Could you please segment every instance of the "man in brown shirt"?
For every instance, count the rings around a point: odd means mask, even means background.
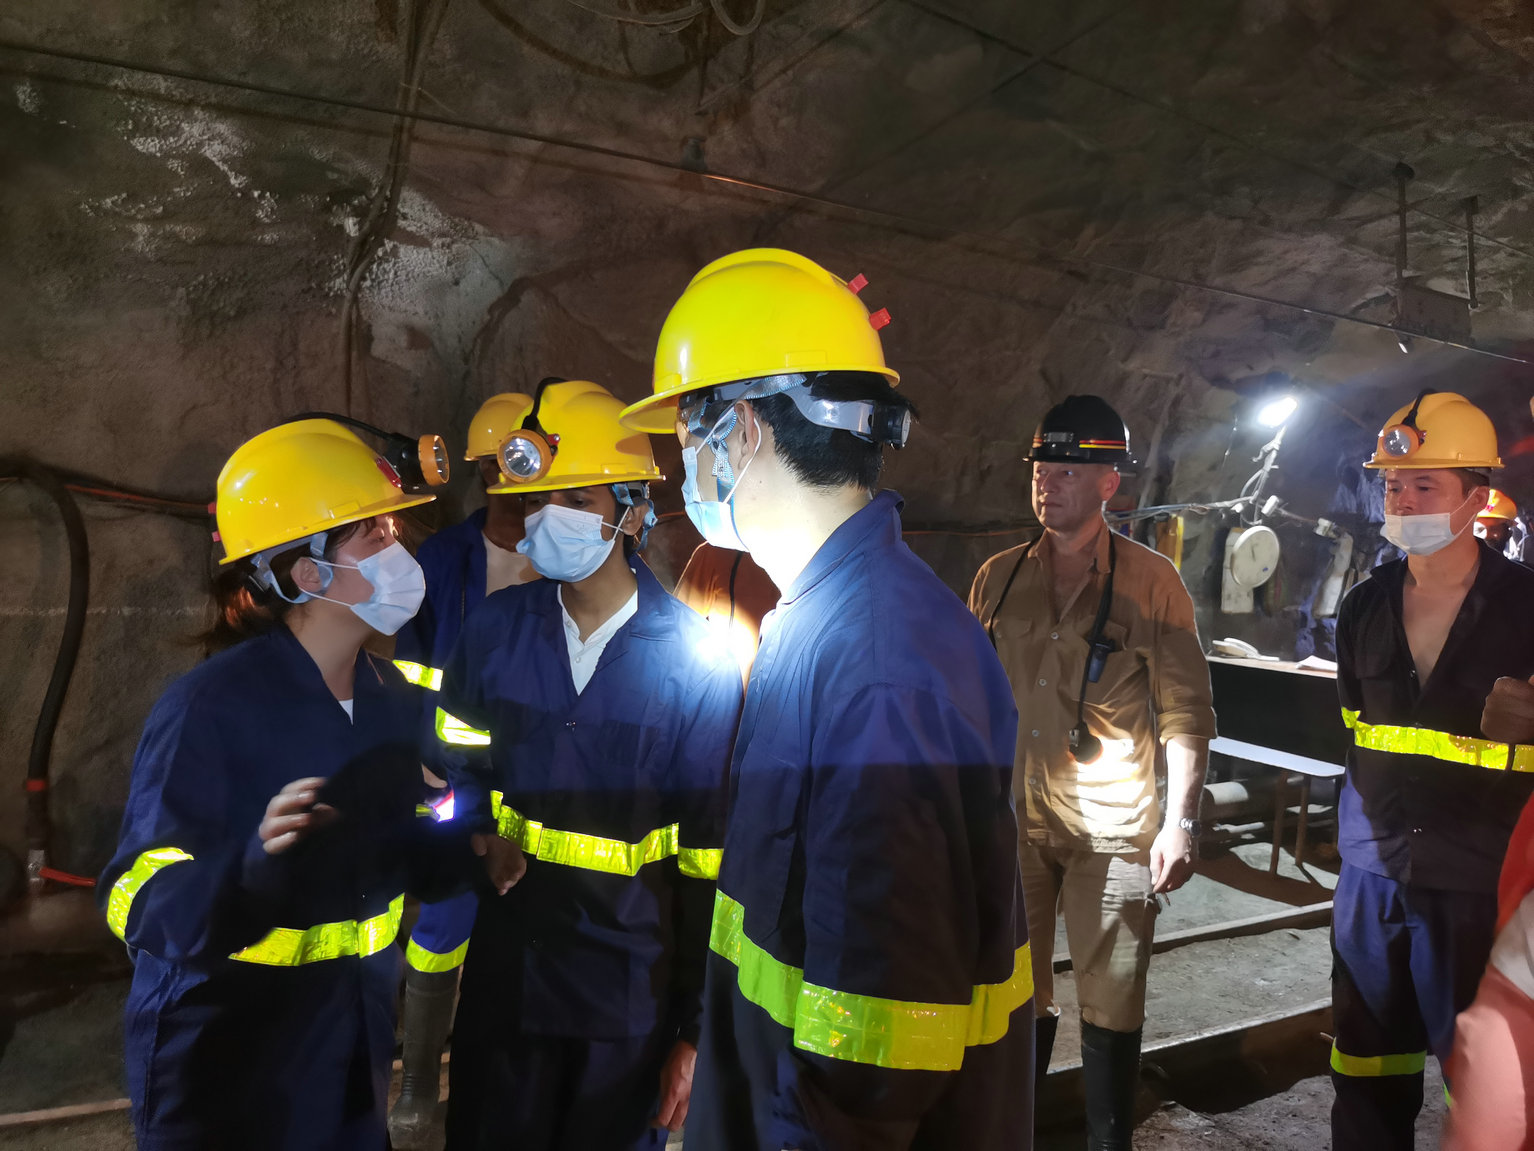
[[[775,608],[779,598],[779,590],[767,574],[748,553],[703,542],[694,550],[673,591],[674,596],[699,613],[725,642],[741,667],[743,680],[747,680],[759,643],[763,618]]]
[[[981,567],[971,591],[969,608],[986,627],[1011,680],[1021,719],[1013,782],[1018,814],[1020,862],[1028,910],[1038,1017],[1037,1074],[1046,1071],[1060,1013],[1051,996],[1056,914],[1064,916],[1080,1005],[1089,1148],[1130,1148],[1146,981],[1158,894],[1180,888],[1192,873],[1199,831],[1198,806],[1215,725],[1207,665],[1197,636],[1192,602],[1174,566],[1159,554],[1109,530],[1102,511],[1121,483],[1116,465],[1130,461],[1127,429],[1113,408],[1096,396],[1071,396],[1047,413],[1033,441],[1032,505],[1044,531],[1039,540],[998,554]],[[1157,777],[1165,765],[1166,811],[1158,798]]]

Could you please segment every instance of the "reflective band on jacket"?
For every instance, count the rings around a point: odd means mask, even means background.
[[[447,953],[434,952],[420,945],[412,938],[407,945],[406,954],[407,963],[413,968],[424,973],[438,973],[452,970],[463,964],[469,942],[467,940],[452,951]]]
[[[1513,744],[1511,757],[1508,744],[1417,727],[1371,724],[1361,720],[1359,711],[1342,708],[1343,723],[1353,731],[1356,745],[1361,748],[1390,753],[1425,756],[1449,762],[1497,770],[1511,770],[1517,772],[1534,772],[1534,746]]]
[[[439,707],[436,712],[435,732],[439,739],[446,743],[461,746],[482,747],[491,745],[490,732],[471,727],[456,717]]]
[[[439,691],[443,680],[443,670],[409,661],[393,660],[394,665],[410,683],[434,691]]]
[[[393,945],[398,932],[403,912],[403,895],[392,900],[387,911],[360,922],[353,920],[316,925],[307,929],[276,928],[260,941],[229,957],[238,961],[278,966],[294,966],[351,956],[368,957]]]
[[[1368,1078],[1416,1074],[1425,1071],[1426,1052],[1365,1057],[1349,1055],[1340,1052],[1334,1043],[1331,1056],[1331,1065],[1333,1070],[1344,1076]]]
[[[1029,1001],[1034,993],[1029,945],[1016,949],[1012,976],[1004,983],[975,986],[970,1004],[908,1002],[849,993],[806,983],[802,970],[781,962],[754,943],[743,931],[744,908],[721,891],[717,893],[710,944],[712,950],[738,967],[738,987],[745,998],[768,1013],[773,1020],[794,1032],[794,1046],[827,1057],[889,1068],[949,1071],[961,1068],[966,1048],[993,1043],[1007,1035],[1012,1014]]]
[[[108,896],[107,922],[113,932],[126,942],[126,927],[132,903],[139,889],[160,869],[169,865],[194,859],[192,855],[176,847],[163,847],[141,853],[130,868],[119,877]]]
[[[674,823],[650,832],[637,843],[549,828],[506,805],[503,792],[491,791],[491,810],[499,835],[542,861],[614,874],[633,876],[645,865],[677,855],[682,873],[695,878],[716,879],[721,852],[717,849],[681,848],[679,825]]]
[[[685,875],[698,878],[717,880],[722,856],[722,849],[680,848],[678,853],[680,870]]]

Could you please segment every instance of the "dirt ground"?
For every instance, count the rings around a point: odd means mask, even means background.
[[[1330,1083],[1326,1073],[1330,1037],[1320,1024],[1285,1038],[1281,1044],[1196,1068],[1164,1066],[1155,1046],[1257,1018],[1296,1011],[1328,997],[1330,957],[1326,927],[1282,928],[1261,935],[1190,943],[1154,956],[1149,980],[1145,1062],[1136,1143],[1144,1151],[1238,1148],[1256,1151],[1306,1151],[1329,1144]],[[21,1127],[6,1126],[5,1116],[42,1109],[115,1100],[121,1097],[121,1013],[128,971],[121,953],[13,963],[0,973],[0,1151],[131,1151],[133,1143],[124,1111]],[[1268,875],[1269,844],[1253,843],[1212,854],[1160,915],[1158,936],[1328,900],[1336,875],[1323,863],[1299,871],[1286,851],[1277,877]],[[1073,982],[1069,972],[1056,976],[1056,1000],[1065,1016],[1051,1067],[1067,1076],[1080,1057]],[[1430,1062],[1426,1106],[1419,1125],[1418,1148],[1435,1148],[1443,1111],[1441,1080]],[[1067,1121],[1039,1132],[1039,1151],[1066,1151],[1084,1143],[1079,1122]],[[1063,933],[1056,954],[1066,954]]]

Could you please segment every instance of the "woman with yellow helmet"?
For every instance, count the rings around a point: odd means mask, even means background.
[[[392,514],[435,497],[408,493],[393,467],[343,426],[327,419],[300,419],[262,433],[237,449],[219,475],[216,514],[226,569],[217,632],[235,643],[172,684],[152,710],[137,752],[118,851],[100,881],[109,925],[129,946],[135,969],[126,1009],[126,1064],[139,1149],[384,1149],[384,1112],[393,1050],[398,931],[405,887],[447,893],[472,859],[449,828],[415,816],[423,792],[416,706],[400,672],[362,649],[371,637],[396,631],[418,607],[424,587],[414,560],[395,539]]]
[[[698,615],[665,592],[637,554],[650,518],[648,482],[660,478],[647,437],[619,424],[620,401],[594,382],[550,380],[542,382],[526,415],[500,446],[501,481],[490,492],[525,494],[526,538],[518,545],[544,579],[496,591],[471,615],[444,673],[437,727],[456,800],[455,818],[472,829],[487,872],[464,968],[454,1038],[447,1122],[448,1144],[459,1151],[512,1147],[525,1151],[608,1151],[665,1145],[667,1128],[680,1128],[688,1106],[718,855],[723,780],[742,693],[737,664]]]

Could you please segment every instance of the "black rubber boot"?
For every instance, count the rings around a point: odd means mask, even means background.
[[[1049,1013],[1036,1018],[1035,1085],[1042,1084],[1047,1073],[1059,1025],[1059,1014]]]
[[[1082,1055],[1088,1151],[1131,1151],[1135,1101],[1138,1088],[1141,1041],[1142,1032],[1137,1030],[1131,1033],[1117,1032],[1082,1022]]]
[[[403,1017],[402,1092],[390,1114],[388,1125],[391,1142],[395,1151],[427,1151],[441,1142],[436,1126],[440,1089],[441,1055],[452,1024],[459,970],[427,974],[407,966]]]

